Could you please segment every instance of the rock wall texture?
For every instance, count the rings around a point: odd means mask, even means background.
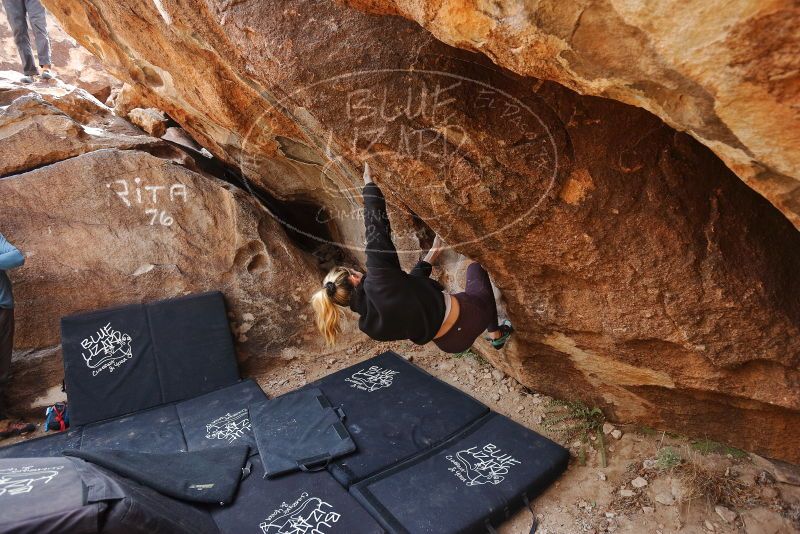
[[[487,55],[492,61],[519,74],[553,80],[584,94],[603,96],[645,108],[675,128],[687,132],[716,152],[741,178],[775,204],[800,229],[800,31],[800,7],[794,0],[570,0],[511,0],[500,2],[485,0],[345,0],[350,4],[369,12],[401,15],[417,22],[448,44]]]
[[[432,228],[459,252],[483,263],[501,290],[518,335],[507,349],[487,356],[520,381],[561,398],[578,398],[603,407],[610,417],[722,440],[770,456],[799,462],[800,416],[800,288],[795,282],[800,263],[800,234],[778,210],[742,183],[711,150],[642,109],[604,98],[582,96],[564,86],[502,70],[481,55],[444,45],[414,23],[395,17],[369,15],[329,1],[278,0],[274,2],[172,1],[45,1],[57,18],[119,78],[137,88],[151,106],[164,110],[215,155],[238,167],[251,183],[288,202],[311,207],[302,213],[326,227],[327,235],[359,255],[364,223],[358,218],[361,161],[369,160],[391,203],[393,224],[407,260]],[[701,114],[683,111],[703,138],[714,139],[720,120],[711,125],[711,106],[706,100]]]
[[[152,147],[163,145],[158,139],[134,132],[130,135],[120,133],[110,136],[107,131],[85,126],[65,113],[36,93],[31,93],[13,100],[0,115],[0,140],[5,154],[0,163],[0,176],[9,175],[91,151],[103,148],[118,148],[123,149]]]
[[[10,272],[16,300],[16,333],[11,396],[13,404],[22,408],[46,405],[60,390],[63,368],[58,348],[60,317],[73,313],[132,302],[149,301],[208,290],[222,290],[226,295],[240,359],[250,373],[267,363],[264,354],[279,355],[282,350],[297,344],[308,323],[297,318],[306,312],[306,293],[317,281],[316,266],[289,242],[284,231],[249,194],[215,178],[190,169],[192,159],[115,116],[80,89],[56,96],[47,88],[34,86],[0,112],[0,174],[14,172],[0,179],[0,231],[27,255],[25,267]],[[38,159],[22,161],[14,156],[27,154]]]

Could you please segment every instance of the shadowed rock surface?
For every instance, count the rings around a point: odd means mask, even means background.
[[[408,263],[427,226],[438,232],[460,252],[484,263],[501,289],[519,336],[506,350],[486,355],[522,382],[560,397],[577,397],[602,406],[612,418],[712,437],[769,455],[800,462],[795,442],[800,436],[799,344],[800,296],[795,280],[800,264],[800,236],[788,220],[735,176],[710,150],[645,111],[609,100],[579,95],[559,85],[502,71],[481,56],[445,46],[414,24],[395,17],[370,16],[331,2],[278,1],[270,4],[218,2],[155,3],[140,1],[124,7],[112,1],[46,2],[68,31],[91,45],[112,72],[141,91],[152,106],[163,109],[214,154],[239,167],[251,182],[283,199],[326,208],[331,235],[356,250],[363,237],[358,211],[359,160],[369,159],[392,205],[394,225]],[[696,115],[703,137],[714,138],[710,115]],[[781,137],[774,152],[788,156]],[[669,115],[672,124],[693,130]]]

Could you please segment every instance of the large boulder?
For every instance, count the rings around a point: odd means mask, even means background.
[[[72,157],[84,153],[103,148],[132,149],[130,148],[151,149],[163,147],[164,143],[155,138],[141,134],[112,133],[107,130],[83,124],[44,99],[41,95],[32,92],[17,98],[8,106],[0,109],[0,145],[3,151],[3,156],[0,160],[0,176],[9,175]]]
[[[246,372],[255,372],[269,364],[268,355],[275,355],[297,344],[308,325],[306,294],[316,282],[316,267],[288,241],[280,225],[249,195],[228,184],[143,152],[106,149],[83,154],[39,169],[0,180],[0,208],[3,233],[27,256],[24,267],[10,272],[16,298],[16,327],[14,374],[10,392],[14,404],[22,408],[46,402],[50,398],[42,394],[49,388],[57,390],[63,375],[59,350],[59,318],[68,314],[127,303],[154,300],[209,290],[222,290],[226,296],[239,354]]]
[[[46,2],[68,31],[91,46],[112,72],[147,95],[148,105],[164,110],[215,155],[239,166],[248,181],[280,198],[319,209],[316,218],[329,226],[329,233],[358,256],[363,237],[363,222],[358,218],[360,162],[369,158],[392,206],[392,218],[406,261],[432,228],[458,251],[483,263],[501,289],[518,334],[509,347],[488,357],[522,382],[559,397],[579,398],[603,407],[611,418],[716,438],[774,457],[800,461],[796,443],[800,436],[800,288],[795,282],[800,263],[800,235],[784,216],[746,186],[710,150],[641,109],[603,98],[582,96],[562,86],[498,69],[482,56],[441,44],[415,24],[396,17],[374,17],[329,1],[280,0],[270,3],[189,0],[181,3],[52,0]]]
[[[492,61],[519,74],[556,81],[583,94],[603,96],[645,108],[675,128],[686,131],[716,152],[741,178],[775,204],[800,228],[800,25],[800,7],[794,0],[761,1],[757,0],[635,1],[592,2],[555,0],[484,2],[461,0],[345,0],[350,4],[368,12],[400,15],[416,21],[445,43],[487,55]]]

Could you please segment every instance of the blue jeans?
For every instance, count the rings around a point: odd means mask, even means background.
[[[46,13],[39,0],[2,0],[23,67],[24,74],[29,75],[38,74],[38,69],[35,63],[28,32],[28,21],[34,34],[39,62],[40,66],[51,65],[50,42],[46,26]]]

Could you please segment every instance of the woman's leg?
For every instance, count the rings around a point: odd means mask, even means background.
[[[497,309],[491,283],[488,274],[479,263],[474,262],[467,267],[465,293],[480,299],[487,315],[487,321],[486,328],[491,337],[500,337],[500,328],[498,324]]]

